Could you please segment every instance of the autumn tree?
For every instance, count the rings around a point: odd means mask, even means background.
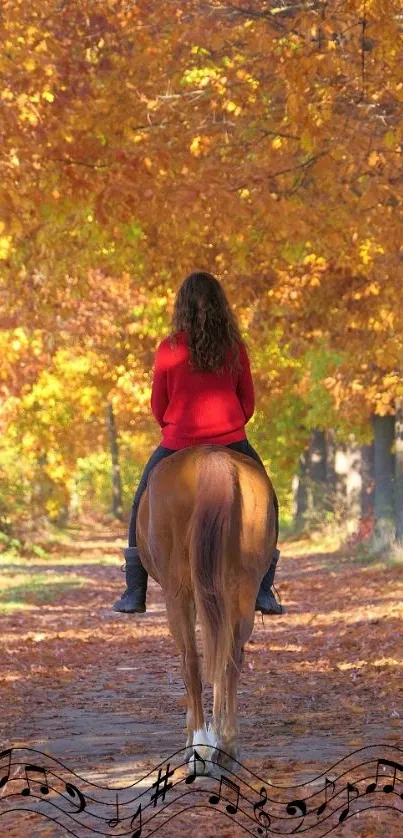
[[[401,393],[401,312],[396,304],[402,255],[399,233],[402,209],[402,128],[400,118],[403,90],[400,74],[401,17],[399,0],[346,0],[341,11],[337,0],[242,2],[186,0],[178,6],[167,0],[155,6],[145,0],[130,5],[119,0],[98,11],[87,1],[62,4],[5,0],[0,29],[5,48],[0,59],[2,78],[2,182],[0,241],[1,342],[5,364],[1,379],[4,423],[14,420],[67,350],[77,359],[92,360],[100,406],[112,401],[121,427],[130,429],[144,411],[154,344],[167,327],[168,304],[185,274],[199,266],[219,274],[244,325],[253,352],[260,412],[250,430],[266,438],[267,417],[274,416],[284,474],[289,476],[311,431],[335,424],[370,427],[370,416],[393,416]],[[326,357],[324,375],[318,377],[318,363]]]

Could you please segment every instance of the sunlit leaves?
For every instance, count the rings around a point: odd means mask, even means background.
[[[274,404],[287,404],[287,421],[279,433],[282,440],[293,433],[292,422],[304,413],[306,422],[341,418],[364,421],[371,411],[391,411],[398,386],[394,376],[401,357],[402,314],[400,305],[403,135],[400,114],[402,101],[399,0],[374,0],[366,6],[367,23],[363,33],[362,2],[329,0],[319,12],[316,4],[274,9],[252,0],[241,8],[214,0],[207,6],[188,0],[174,8],[171,2],[114,3],[95,13],[88,0],[59,5],[8,0],[0,27],[4,48],[0,61],[4,79],[1,100],[4,117],[0,240],[3,369],[1,383],[9,417],[18,415],[18,398],[34,393],[43,429],[69,425],[49,389],[60,379],[73,400],[75,385],[88,399],[76,408],[84,423],[102,415],[101,399],[111,398],[123,428],[146,417],[154,345],[167,331],[173,294],[185,275],[198,266],[218,273],[252,346],[258,400],[270,417]],[[65,361],[71,377],[67,382],[55,361],[71,348],[80,349]],[[93,363],[77,380],[73,364],[88,357]],[[321,357],[327,364],[318,377]]]

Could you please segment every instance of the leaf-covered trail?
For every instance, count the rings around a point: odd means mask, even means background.
[[[167,627],[161,590],[154,582],[150,583],[147,614],[138,616],[115,614],[110,607],[122,589],[120,549],[123,543],[111,531],[99,530],[92,536],[78,531],[68,548],[58,545],[47,559],[0,561],[3,582],[11,588],[11,604],[1,611],[2,660],[1,747],[27,746],[45,751],[90,780],[111,786],[125,786],[185,744],[185,700],[178,660]],[[401,568],[382,565],[362,565],[345,556],[327,552],[312,552],[312,545],[301,542],[285,545],[279,565],[278,585],[288,613],[281,617],[256,618],[239,690],[241,761],[263,777],[284,785],[310,780],[356,748],[377,743],[402,744],[403,703],[402,660],[403,576]],[[370,821],[343,824],[343,835],[399,835],[403,822],[395,812],[381,817],[375,812]],[[197,824],[201,830],[204,815],[195,813],[196,819],[178,820],[174,831],[162,830],[163,836],[185,834]],[[220,816],[210,834],[239,835]],[[22,594],[28,568],[31,579],[40,573],[40,586],[29,585]],[[63,833],[58,827],[42,827],[38,834],[57,836]],[[7,833],[13,837],[24,833],[23,819]],[[31,836],[36,835],[33,816],[23,815],[31,821]],[[205,695],[207,705],[212,693],[207,687]],[[1,590],[1,601],[6,602],[6,591]]]

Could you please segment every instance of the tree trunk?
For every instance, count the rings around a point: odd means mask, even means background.
[[[112,474],[113,496],[112,511],[115,518],[122,521],[122,494],[119,458],[118,444],[115,420],[112,404],[108,403],[106,413],[112,464]]]
[[[326,482],[327,486],[326,495],[326,509],[337,515],[337,500],[338,478],[336,468],[337,442],[335,433],[332,429],[326,430]]]
[[[347,445],[343,442],[338,442],[335,454],[335,464],[336,486],[335,509],[336,517],[342,527],[344,525],[346,517],[347,501],[347,485],[348,463],[348,458]]]
[[[385,548],[395,539],[394,492],[394,459],[392,448],[394,442],[395,416],[380,416],[374,415],[373,420],[375,447],[375,523],[372,547],[376,552]]]
[[[346,520],[348,532],[353,533],[358,531],[361,514],[361,494],[362,486],[360,446],[351,440],[348,446],[347,453],[347,464],[348,462],[346,481],[346,507],[347,511]]]
[[[75,479],[72,483],[72,487],[71,491],[69,507],[69,518],[73,520],[77,520],[79,516],[80,510],[80,498],[77,489],[77,483]]]
[[[46,503],[51,496],[53,485],[45,469],[48,461],[47,452],[41,451],[37,458],[37,470],[35,482],[32,485],[30,504],[32,519],[47,515],[46,508]]]
[[[333,507],[337,522],[350,533],[356,532],[359,527],[359,522],[361,515],[361,490],[362,486],[360,449],[352,435],[349,442],[338,442],[335,447],[333,490]]]
[[[396,405],[395,434],[395,508],[396,530],[396,540],[401,546],[403,543],[403,398],[397,400]]]
[[[305,524],[308,505],[307,480],[309,461],[309,452],[307,448],[301,455],[299,459],[299,474],[295,477],[294,486],[294,527],[299,530],[303,528]]]
[[[327,461],[326,446],[326,437],[324,432],[319,430],[313,430],[311,434],[309,446],[309,479],[308,502],[308,517],[314,522],[320,522],[323,518],[323,513],[326,507],[326,499],[327,495],[326,486],[326,465]]]
[[[375,480],[374,471],[374,443],[360,446],[361,454],[361,477],[362,481],[361,492],[361,518],[366,519],[370,518],[374,512]]]

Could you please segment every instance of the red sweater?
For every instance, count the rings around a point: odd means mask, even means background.
[[[227,363],[224,373],[198,372],[190,365],[187,335],[182,330],[176,334],[176,345],[172,347],[169,337],[162,341],[158,347],[156,354],[151,399],[151,408],[154,416],[162,429],[162,439],[161,444],[165,447],[176,450],[196,445],[213,443],[225,445],[245,439],[245,425],[254,413],[254,391],[248,356],[244,344],[240,345],[240,361],[242,368],[239,373],[231,373]]]

